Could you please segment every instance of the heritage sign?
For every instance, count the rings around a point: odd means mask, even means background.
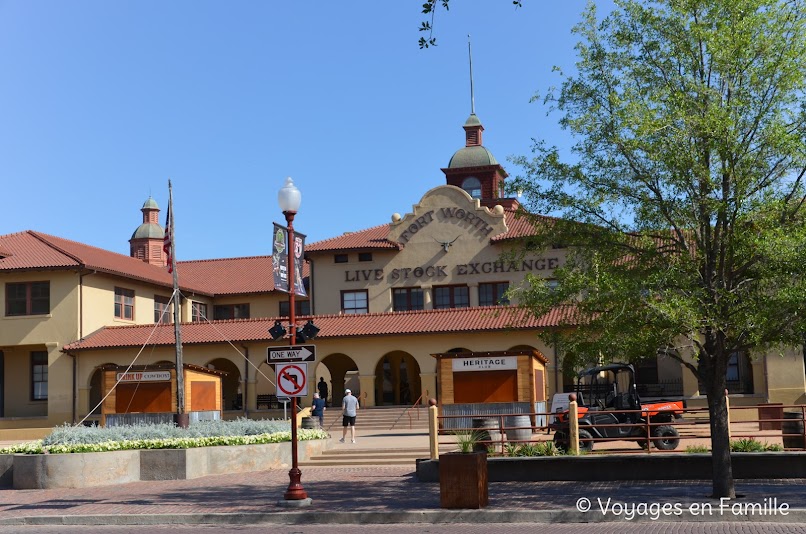
[[[268,347],[267,363],[271,364],[275,363],[294,362],[300,362],[315,361],[316,357],[315,350],[315,345],[293,345],[295,346]]]
[[[456,358],[452,360],[452,370],[455,372],[476,371],[499,370],[513,370],[517,369],[517,358],[509,356],[507,357],[490,357],[478,356],[480,357],[462,358]]]

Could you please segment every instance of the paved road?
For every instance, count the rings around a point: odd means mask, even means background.
[[[330,525],[326,527],[327,534],[421,534],[487,534],[491,533],[524,534],[571,534],[583,531],[587,534],[692,534],[706,532],[710,534],[806,534],[806,526],[800,525],[768,523],[710,523],[706,525],[693,523],[667,523],[637,524],[611,523],[578,525],[521,523],[465,524],[444,525],[412,524],[370,525]],[[0,534],[34,533],[50,534],[144,534],[143,526],[32,526],[16,527],[0,527]],[[188,534],[195,532],[202,534],[264,534],[268,530],[266,525],[253,526],[148,526],[148,533],[173,532]],[[323,534],[323,526],[290,526],[280,529],[272,526],[272,530],[289,534]]]

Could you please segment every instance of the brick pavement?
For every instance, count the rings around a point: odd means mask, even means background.
[[[439,484],[418,482],[411,467],[396,467],[313,467],[303,469],[302,482],[313,502],[310,507],[292,511],[278,505],[288,484],[288,470],[211,476],[192,480],[140,482],[107,487],[40,490],[0,490],[0,524],[38,521],[46,525],[67,522],[94,524],[117,523],[259,523],[362,522],[419,521],[436,523],[463,520],[565,522],[619,519],[618,515],[595,513],[597,499],[625,504],[646,502],[667,503],[711,503],[715,508],[719,504],[710,498],[710,481],[602,482],[490,482],[490,506],[484,511],[446,511],[439,508]],[[776,498],[798,512],[781,519],[802,521],[806,520],[806,479],[787,480],[737,481],[737,493],[745,495],[741,502],[763,503],[764,499]],[[586,515],[578,513],[574,508],[579,498],[592,499],[594,510]],[[774,518],[757,517],[752,520],[770,520]]]

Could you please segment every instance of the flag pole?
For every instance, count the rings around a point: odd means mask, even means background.
[[[178,273],[176,267],[174,216],[172,202],[172,185],[169,178],[169,201],[164,242],[164,249],[167,254],[168,268],[173,276],[174,327],[175,335],[176,381],[176,412],[174,416],[174,423],[181,428],[187,428],[189,424],[189,416],[185,411],[185,395],[183,359],[181,335],[181,297],[178,284]]]

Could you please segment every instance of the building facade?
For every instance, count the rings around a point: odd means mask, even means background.
[[[441,180],[404,214],[393,214],[389,223],[309,244],[305,251],[308,299],[297,299],[295,312],[301,324],[312,319],[320,330],[316,343],[317,360],[307,364],[307,404],[321,376],[328,383],[331,401],[338,403],[347,386],[368,406],[409,405],[441,397],[437,378],[438,360],[451,360],[444,355],[527,357],[541,363],[541,379],[532,383],[529,372],[499,376],[510,388],[544,400],[569,387],[574,369],[563,369],[561,349],[538,339],[537,333],[557,326],[559,311],[540,318],[528,317],[505,297],[507,289],[521,284],[528,273],[551,280],[554,270],[563,264],[566,251],[560,247],[527,257],[508,256],[531,231],[526,221],[517,217],[518,200],[504,197],[505,170],[482,144],[482,124],[474,113],[465,123],[465,145],[452,156]],[[143,220],[130,239],[130,257],[33,231],[0,236],[0,299],[4,304],[0,333],[0,429],[43,428],[98,415],[102,399],[103,369],[115,366],[163,367],[174,361],[172,280],[165,267],[158,205],[151,198],[142,206]],[[221,403],[230,415],[260,416],[277,407],[276,375],[267,361],[267,348],[288,344],[288,339],[272,340],[269,329],[289,316],[287,295],[273,287],[271,256],[178,262],[184,362],[224,372]],[[802,346],[757,357],[736,354],[727,375],[735,404],[806,403],[806,376]],[[638,364],[639,393],[648,397],[684,396],[692,404],[705,403],[694,375],[672,358],[659,353]],[[451,385],[476,383],[483,374],[451,378]]]

